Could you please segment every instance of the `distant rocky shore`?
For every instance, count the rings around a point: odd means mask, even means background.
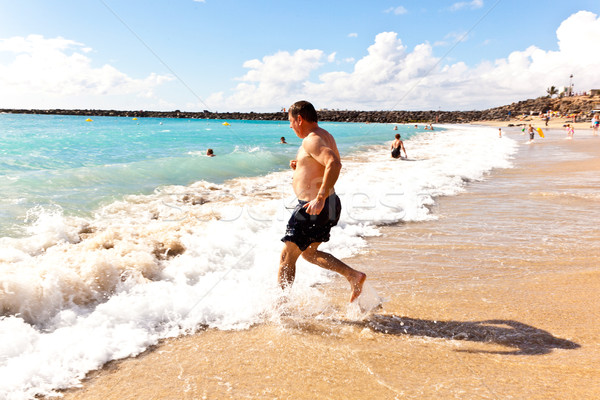
[[[401,123],[465,123],[477,121],[508,121],[511,117],[541,113],[550,110],[559,112],[563,114],[578,113],[585,117],[589,115],[594,106],[600,104],[600,96],[574,96],[570,97],[554,98],[543,97],[522,101],[504,106],[478,111],[355,111],[339,110],[319,110],[319,118],[324,121],[345,122]],[[212,119],[231,120],[287,120],[287,113],[281,112],[265,113],[245,112],[229,112],[221,113],[206,111],[201,112],[169,111],[134,111],[79,109],[68,110],[64,109],[0,109],[0,113],[62,115],[99,116],[171,118]]]

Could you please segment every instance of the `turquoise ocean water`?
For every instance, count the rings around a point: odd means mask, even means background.
[[[218,183],[237,177],[257,176],[288,168],[289,160],[293,158],[300,142],[286,121],[229,121],[229,126],[224,125],[222,120],[134,118],[114,117],[93,117],[91,122],[86,121],[87,117],[71,116],[0,114],[0,191],[3,195],[0,201],[0,236],[18,235],[29,211],[39,206],[47,209],[58,208],[66,215],[86,216],[100,206],[108,204],[129,194],[148,194],[163,185],[186,185],[199,180]],[[341,153],[346,156],[369,146],[394,139],[391,124],[326,123],[321,126],[334,133]],[[399,131],[405,139],[422,130],[400,125]],[[205,156],[206,148],[212,148],[218,157],[210,158]],[[281,136],[286,138],[288,145],[278,143]]]
[[[208,120],[93,117],[91,123],[80,117],[0,114],[0,363],[0,399],[35,399],[42,395],[57,396],[57,390],[79,385],[85,375],[110,361],[140,354],[163,339],[212,329],[237,330],[275,321],[287,310],[298,310],[302,315],[323,316],[335,310],[321,287],[332,279],[332,273],[299,260],[300,272],[284,303],[276,278],[286,224],[297,201],[291,187],[292,172],[289,166],[301,142],[285,122],[220,121]],[[517,142],[509,138],[499,139],[496,129],[463,125],[437,127],[434,132],[408,125],[379,124],[320,123],[335,136],[344,166],[335,188],[343,204],[339,224],[332,229],[331,240],[319,247],[343,260],[369,248],[367,237],[380,234],[379,226],[398,223],[418,223],[438,219],[431,207],[439,196],[454,196],[467,190],[469,183],[484,179],[494,168],[510,168]],[[391,159],[389,146],[398,131],[403,136],[409,160]],[[366,301],[381,301],[365,289],[354,309]],[[213,149],[217,157],[204,156],[208,147]],[[282,135],[289,141],[285,146],[278,142]]]

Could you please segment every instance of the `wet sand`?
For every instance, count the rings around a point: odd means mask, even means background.
[[[468,193],[438,199],[432,210],[439,220],[384,227],[381,236],[369,239],[370,251],[345,261],[368,274],[368,283],[386,300],[380,310],[361,321],[346,316],[347,283],[341,278],[320,287],[329,296],[330,306],[320,314],[297,312],[243,331],[226,332],[209,329],[187,337],[168,340],[137,357],[113,362],[88,376],[81,387],[64,392],[65,399],[461,399],[600,399],[600,140],[589,132],[565,141],[563,130],[547,130],[545,139],[528,145],[519,128],[503,128],[505,135],[517,139],[520,144],[514,168],[494,171],[486,181],[469,183]]]

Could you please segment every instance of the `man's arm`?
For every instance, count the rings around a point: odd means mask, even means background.
[[[316,198],[305,205],[306,210],[309,215],[317,215],[322,211],[325,201],[332,191],[340,173],[342,165],[338,155],[334,150],[327,146],[319,136],[316,135],[304,140],[302,145],[305,151],[319,163],[325,167],[323,175],[323,179]]]

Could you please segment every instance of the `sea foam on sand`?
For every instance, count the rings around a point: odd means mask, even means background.
[[[32,217],[29,235],[23,238],[0,238],[0,306],[5,316],[0,319],[0,398],[31,398],[37,394],[47,395],[58,389],[77,385],[87,372],[98,368],[108,361],[139,354],[162,338],[192,333],[207,327],[227,330],[242,329],[269,320],[281,295],[276,279],[283,230],[296,201],[291,190],[291,172],[279,172],[256,178],[238,178],[220,185],[201,181],[189,186],[169,186],[158,189],[152,196],[131,196],[100,209],[92,219],[65,217],[58,211],[37,210]],[[516,148],[515,142],[508,138],[499,139],[494,128],[451,126],[447,131],[422,133],[405,142],[411,161],[392,160],[386,146],[375,147],[344,161],[344,168],[335,189],[342,199],[343,211],[340,223],[333,228],[331,241],[321,246],[341,259],[354,255],[366,246],[365,237],[379,234],[377,227],[383,224],[429,220],[437,217],[428,211],[437,196],[454,195],[465,190],[465,182],[481,179],[490,169],[511,167],[510,159]],[[330,281],[331,274],[300,259],[295,284],[288,296],[292,307],[326,307],[327,300],[316,284]],[[367,284],[363,307],[372,309],[379,300]]]

